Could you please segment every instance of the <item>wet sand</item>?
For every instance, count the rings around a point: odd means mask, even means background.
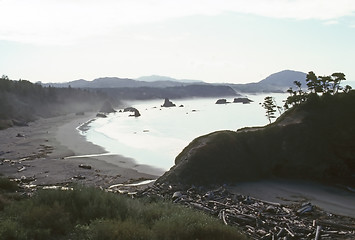
[[[36,179],[30,184],[39,185],[51,185],[71,183],[73,182],[88,185],[105,187],[115,184],[138,181],[142,179],[155,179],[163,173],[162,170],[143,165],[136,164],[133,159],[117,155],[110,155],[101,147],[88,142],[84,136],[75,128],[95,117],[95,113],[88,113],[84,116],[77,116],[74,114],[45,119],[40,119],[34,122],[30,123],[28,127],[15,127],[0,131],[0,174],[11,177],[18,178],[22,177]],[[79,167],[80,164],[91,167],[91,169],[83,168]],[[18,134],[24,137],[17,137]]]
[[[322,185],[321,184],[301,181],[295,181],[278,179],[276,180],[269,180],[250,182],[239,183],[229,188],[233,192],[268,201],[281,203],[282,204],[287,204],[309,202],[318,207],[330,213],[355,218],[355,193],[350,191],[344,190],[340,188]]]

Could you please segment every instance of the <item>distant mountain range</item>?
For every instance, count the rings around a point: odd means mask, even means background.
[[[294,81],[298,81],[302,83],[302,87],[306,87],[305,79],[307,74],[303,72],[288,70],[283,71],[272,74],[266,78],[260,81],[255,83],[239,84],[226,84],[231,87],[236,91],[241,92],[249,93],[268,92],[284,92],[291,87],[295,88]]]
[[[199,80],[181,79],[177,79],[165,76],[153,75],[150,76],[146,76],[140,77],[134,80],[149,82],[154,82],[158,81],[162,82],[163,81],[178,82],[191,84],[192,83],[207,84],[204,82]]]
[[[114,77],[106,77],[94,79],[93,81],[89,81],[82,79],[68,82],[60,83],[46,83],[41,85],[61,88],[65,87],[82,88],[134,88],[143,87],[162,88],[180,86],[178,87],[194,84],[207,84],[202,81],[194,80],[182,80],[176,79],[169,77],[154,75],[150,76],[146,76],[136,79],[122,78]]]
[[[159,81],[143,81],[130,79],[126,78],[110,77],[106,77],[102,78],[99,78],[92,81],[82,80],[84,79],[69,82],[61,83],[47,83],[43,85],[62,88],[63,87],[84,88],[129,88],[146,87],[161,88],[179,86],[185,85],[181,82],[165,80]]]
[[[83,80],[83,79],[62,83],[46,83],[41,85],[63,88],[63,87],[82,88],[94,88],[98,89],[121,88],[155,88],[184,87],[192,85],[208,86],[228,86],[237,92],[244,93],[273,92],[284,92],[290,87],[294,86],[293,81],[300,81],[304,87],[305,85],[306,73],[289,70],[285,70],[273,74],[266,78],[256,83],[238,84],[227,83],[221,84],[213,84],[197,80],[175,79],[170,77],[154,75],[141,77],[136,79],[109,77],[99,78],[92,81]]]

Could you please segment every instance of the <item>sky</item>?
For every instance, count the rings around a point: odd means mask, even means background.
[[[101,77],[136,78],[155,74],[180,79],[192,79],[215,83],[225,82],[232,83],[258,82],[273,73],[287,69],[306,72],[313,71],[318,75],[329,75],[335,72],[344,72],[348,80],[355,81],[355,0],[0,0],[0,75],[6,75],[15,80],[24,79],[34,82],[65,82],[80,79],[92,80]]]

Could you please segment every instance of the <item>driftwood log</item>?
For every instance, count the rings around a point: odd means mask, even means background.
[[[261,200],[247,196],[230,193],[225,186],[195,187],[196,186],[189,187],[181,185],[156,184],[148,188],[138,192],[132,196],[137,198],[144,197],[158,197],[179,204],[205,212],[218,218],[226,225],[233,226],[238,228],[252,239],[312,239],[355,239],[355,219],[353,218],[330,214],[309,203],[284,205],[277,203]]]

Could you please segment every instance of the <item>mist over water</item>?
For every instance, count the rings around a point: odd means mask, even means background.
[[[261,95],[248,95],[249,99],[255,101],[250,104],[232,103],[219,105],[215,103],[218,98],[180,99],[172,100],[176,107],[167,108],[161,107],[164,100],[135,101],[129,102],[127,106],[131,106],[137,108],[141,114],[139,118],[129,117],[129,113],[118,112],[111,114],[106,118],[100,118],[90,123],[90,128],[85,134],[87,140],[105,148],[108,152],[125,156],[133,159],[139,164],[144,164],[167,170],[174,165],[175,157],[194,139],[200,136],[219,130],[230,130],[235,131],[239,128],[257,126],[263,126],[267,124],[268,120],[265,116],[265,111],[259,103],[263,102],[265,96],[274,96],[279,106],[283,106],[283,100],[287,99],[287,94],[265,94]],[[227,101],[233,102],[233,98],[227,98]]]

